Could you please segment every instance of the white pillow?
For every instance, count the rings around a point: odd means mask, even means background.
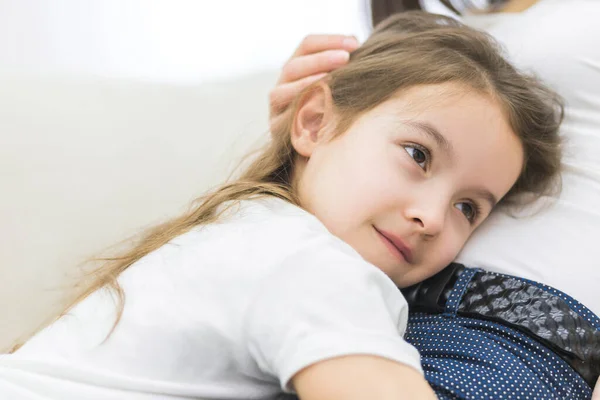
[[[512,60],[518,66],[533,71],[563,96],[566,102],[566,118],[560,132],[566,140],[566,153],[564,159],[563,190],[556,204],[532,217],[515,219],[502,212],[496,212],[477,230],[457,260],[468,265],[529,278],[552,286],[569,294],[600,315],[600,174],[600,19],[600,2],[595,0],[543,0],[525,12],[498,20],[487,30],[505,45]]]

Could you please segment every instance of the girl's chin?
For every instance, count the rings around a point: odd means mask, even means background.
[[[400,288],[407,287],[413,284],[411,281],[410,272],[404,266],[398,265],[385,265],[382,263],[371,263],[383,272]],[[413,278],[413,280],[417,278]],[[413,282],[416,283],[417,281]]]

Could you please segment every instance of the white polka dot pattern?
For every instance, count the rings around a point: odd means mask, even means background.
[[[426,378],[441,399],[533,399],[565,399],[574,400],[591,398],[591,389],[585,381],[565,360],[531,337],[518,330],[494,321],[457,315],[456,311],[467,286],[477,270],[466,268],[460,275],[448,297],[444,314],[411,313],[406,338],[421,353],[422,363]],[[548,288],[568,302],[572,309],[598,329],[599,319],[583,306],[568,296],[552,288]],[[544,289],[546,287],[530,281],[526,281]]]

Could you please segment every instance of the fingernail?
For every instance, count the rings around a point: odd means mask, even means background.
[[[331,53],[330,57],[330,61],[334,63],[344,63],[348,61],[350,56],[348,52],[343,50],[339,50]]]
[[[358,40],[354,37],[346,37],[342,42],[342,46],[346,49],[350,50],[351,51],[356,49],[359,45]]]

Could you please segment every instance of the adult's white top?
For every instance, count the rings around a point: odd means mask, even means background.
[[[514,218],[504,212],[494,212],[474,234],[458,257],[458,261],[488,270],[520,276],[550,285],[574,297],[592,310],[596,315],[600,314],[600,207],[600,0],[541,0],[529,9],[519,14],[467,17],[465,22],[488,31],[505,46],[510,60],[521,69],[534,73],[563,96],[566,104],[565,120],[559,132],[565,141],[565,153],[563,163],[563,189],[555,204],[532,216],[530,210],[523,212],[521,218]]]

